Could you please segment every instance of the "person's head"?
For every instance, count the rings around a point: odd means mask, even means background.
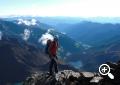
[[[52,42],[49,38],[47,41],[47,44],[50,44]]]

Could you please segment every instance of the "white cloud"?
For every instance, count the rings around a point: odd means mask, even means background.
[[[38,42],[40,42],[44,45],[48,44],[47,43],[47,39],[48,41],[49,39],[53,41],[54,38],[53,35],[50,34],[50,29],[48,29],[48,31],[44,34],[40,37],[42,38],[39,38]]]
[[[0,40],[2,40],[2,35],[3,35],[1,31],[0,32]]]
[[[29,20],[18,19],[18,24],[24,24],[29,26],[32,25],[36,25],[37,23],[36,24],[37,20],[35,19],[31,19],[31,21]]]
[[[36,19],[32,19],[31,21],[31,25],[36,25],[37,23],[36,24],[37,20]]]
[[[18,24],[22,24],[23,23],[23,19],[18,19]]]
[[[30,32],[31,33],[29,29],[25,29],[24,31],[23,38],[26,42],[29,38],[30,36]]]

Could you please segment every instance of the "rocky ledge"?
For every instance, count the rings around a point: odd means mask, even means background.
[[[107,76],[103,76],[98,73],[88,72],[77,72],[70,70],[66,70],[60,71],[55,75],[51,76],[50,77],[48,73],[37,73],[37,72],[33,74],[25,80],[23,85],[120,85],[120,62],[116,63],[107,62],[107,63],[111,68],[111,72],[115,77],[115,79],[111,80],[113,79],[111,79]]]

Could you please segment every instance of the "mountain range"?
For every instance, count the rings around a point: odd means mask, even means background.
[[[58,56],[61,62],[60,66],[59,64],[60,69],[70,69],[74,70],[93,71],[98,71],[98,67],[103,63],[108,61],[117,62],[120,58],[120,48],[119,50],[120,45],[120,41],[119,36],[120,38],[119,29],[120,25],[118,24],[107,23],[103,23],[74,20],[73,21],[77,21],[73,23],[72,22],[72,19],[70,23],[68,18],[67,23],[62,21],[64,21],[65,20],[61,20],[60,22],[55,21],[53,17],[54,22],[50,22],[51,20],[48,20],[49,22],[47,22],[51,24],[43,23],[44,17],[42,21],[37,18],[31,19],[31,17],[23,18],[20,19],[16,17],[17,18],[13,18],[1,19],[0,22],[0,33],[1,31],[0,37],[1,35],[0,44],[0,53],[1,57],[0,58],[0,68],[3,68],[0,72],[2,76],[1,75],[0,80],[11,82],[12,81],[16,81],[18,82],[22,80],[28,75],[32,72],[37,71],[47,71],[49,59],[45,54],[44,51],[45,46],[43,45],[41,41],[41,37],[47,34],[59,36],[59,40],[60,46],[58,54]],[[13,79],[9,78],[13,75]]]
[[[10,22],[12,21],[7,21],[1,20],[0,23],[1,40],[0,41],[0,56],[1,54],[0,61],[0,69],[1,67],[0,74],[0,79],[2,83],[17,82],[23,81],[30,73],[38,71],[47,71],[49,67],[49,57],[46,55],[45,55],[43,45],[39,42],[38,41],[39,39],[42,35],[43,34],[47,32],[47,30],[39,27],[40,26],[28,26],[24,24],[17,24],[16,21]],[[62,69],[70,69],[77,70],[77,69],[70,65],[63,62],[65,61],[61,60],[61,62],[59,65],[59,70]],[[71,41],[73,42],[69,43],[70,44],[74,44],[75,42],[75,41],[71,39],[66,36],[56,32],[60,37],[61,35],[60,39],[59,37],[60,41],[64,39],[66,40],[63,42],[67,43]],[[24,31],[27,27],[31,32],[30,36],[28,40],[24,40],[23,36],[25,35],[24,32]],[[65,48],[61,48],[64,49],[64,50],[72,48],[76,51],[81,48],[75,49],[77,47],[71,46],[71,47],[63,45],[64,44],[62,42],[61,44]],[[59,56],[66,55],[66,51],[61,51],[62,55]],[[74,52],[73,53],[74,55]]]

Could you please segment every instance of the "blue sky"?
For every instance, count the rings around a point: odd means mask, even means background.
[[[120,7],[120,0],[1,0],[0,3],[0,16],[5,15],[3,16],[8,15],[23,15],[40,16],[72,16],[89,17],[95,17],[99,16],[106,17],[119,17],[120,15],[119,9]]]

